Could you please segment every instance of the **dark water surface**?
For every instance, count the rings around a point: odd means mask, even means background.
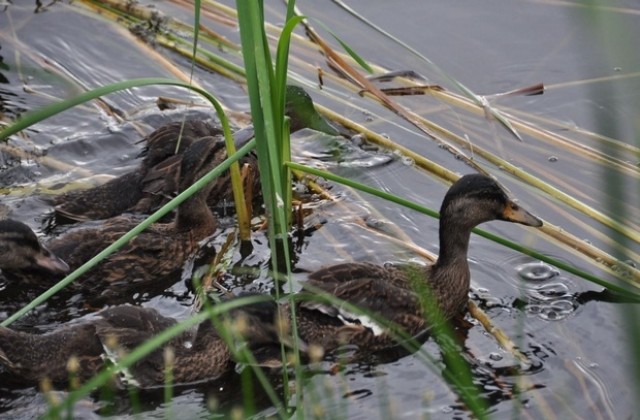
[[[494,122],[428,96],[397,98],[398,102],[602,212],[626,222],[637,236],[640,219],[639,168],[640,55],[635,47],[640,36],[640,10],[634,1],[591,13],[577,3],[534,1],[409,1],[399,2],[359,0],[348,2],[349,6],[426,56],[441,69],[477,93],[490,95],[541,82],[548,88],[543,96],[512,96],[491,103],[543,130],[615,157],[630,166],[618,170],[543,137],[520,130],[525,142],[518,142]],[[627,319],[639,311],[631,304],[611,303],[600,287],[475,235],[471,242],[472,298],[532,361],[523,369],[477,322],[465,333],[464,356],[473,366],[474,381],[481,387],[493,418],[636,418],[639,378],[630,375],[639,355],[632,354]],[[186,115],[214,119],[208,107],[159,111],[155,103],[158,96],[203,102],[182,89],[160,86],[140,88],[110,95],[104,101],[118,112],[108,113],[94,102],[57,115],[0,144],[0,216],[19,219],[43,234],[50,208],[47,197],[70,183],[95,184],[134,168],[141,146],[135,142],[158,126]],[[140,77],[174,77],[140,41],[127,30],[85,9],[82,2],[55,2],[42,9],[35,2],[0,3],[0,117],[5,125],[26,112],[105,84]],[[435,365],[427,365],[417,354],[384,363],[348,365],[340,374],[331,374],[331,363],[323,364],[304,378],[304,414],[329,418],[462,418],[471,416],[440,376],[445,367],[436,344],[427,340],[423,350],[435,358]],[[413,252],[364,227],[362,221],[381,232],[403,231],[417,246],[438,254],[437,221],[425,215],[334,185],[330,191],[341,198],[341,205],[319,203],[313,217],[323,226],[296,243],[296,280],[304,280],[303,272],[340,261],[385,261],[420,260]],[[298,161],[320,167],[437,209],[448,186],[391,150],[364,146],[304,131],[294,137],[294,155]],[[306,86],[317,102],[461,174],[473,170],[391,112],[341,85],[335,78],[324,77],[324,91],[317,90],[317,67],[330,71],[315,49],[299,43],[293,46],[292,79]],[[301,1],[297,4],[319,30],[322,21],[368,61],[392,70],[411,69],[450,89],[455,88],[441,73],[345,11],[337,2]],[[568,206],[520,182],[478,155],[476,160],[499,178],[531,212],[621,259],[638,264],[639,242],[619,235]],[[202,418],[227,413],[242,402],[237,374],[211,385],[178,389],[170,409],[163,402],[162,392],[143,392],[142,417]],[[614,277],[575,252],[530,229],[494,221],[483,228],[611,281]],[[45,396],[35,389],[10,385],[6,374],[0,373],[0,417],[31,418],[46,409]],[[233,291],[271,291],[266,237],[256,233],[254,253],[247,257],[232,256],[238,266],[259,268],[256,276],[227,276],[225,285]],[[248,102],[242,87],[220,75],[196,67],[193,79],[220,99],[230,110],[248,111]],[[138,302],[180,319],[189,314],[193,296],[181,281],[159,296],[139,295]],[[18,329],[48,332],[63,321],[85,315],[80,302],[73,302],[51,323],[46,305],[13,324]],[[5,319],[21,306],[11,288],[0,279],[0,319]],[[191,11],[171,2],[150,2],[169,15],[190,23]],[[236,30],[205,14],[205,24],[235,41],[239,37]],[[154,49],[188,75],[189,61],[158,45]],[[133,407],[126,396],[110,405],[113,414],[133,418]],[[100,417],[97,398],[78,405],[78,417]],[[283,4],[267,2],[267,21],[282,24]],[[265,417],[274,412],[267,397],[256,391],[255,404]],[[233,218],[224,219],[222,233],[232,232]],[[233,52],[218,52],[236,63],[241,57]],[[224,241],[224,234],[211,241],[217,250]],[[152,25],[144,22],[136,32],[147,33]],[[272,379],[279,392],[284,386],[276,374]]]

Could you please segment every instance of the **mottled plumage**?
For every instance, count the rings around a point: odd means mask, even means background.
[[[6,220],[0,220],[0,268],[5,276],[13,277],[28,276],[39,276],[60,275],[69,271],[68,265],[42,245],[33,231],[26,225],[17,221],[8,219]]]
[[[169,223],[155,223],[68,286],[68,290],[81,290],[92,302],[105,301],[111,304],[130,300],[132,292],[149,293],[163,290],[167,285],[179,278],[184,262],[197,248],[199,241],[213,234],[218,224],[205,201],[214,183],[210,183],[179,205],[174,220]],[[101,222],[92,222],[74,228],[46,243],[47,248],[73,270],[79,267],[137,225],[143,219],[130,215],[124,215]],[[163,161],[163,165],[178,165],[177,173],[180,177],[180,189],[184,190],[219,163],[226,155],[224,143],[220,138],[204,137],[192,143],[182,156]],[[62,270],[45,272],[33,263],[33,269],[7,270],[3,262],[2,268],[18,282],[49,287],[64,276]],[[24,225],[33,237],[29,242],[29,234],[23,235],[22,253],[27,257],[33,246],[35,235]]]
[[[205,200],[214,184],[210,183],[181,204],[178,208],[174,221],[166,224],[160,223],[153,224],[70,286],[72,288],[92,293],[92,297],[108,297],[113,304],[115,298],[126,298],[126,291],[135,290],[144,292],[146,287],[162,284],[163,280],[174,280],[179,274],[186,259],[196,250],[198,242],[214,233],[217,223]],[[94,228],[77,227],[52,240],[47,244],[52,251],[69,264],[72,269],[77,268],[138,224],[140,220],[129,216],[120,216],[108,220]],[[180,165],[181,190],[185,189],[218,164],[226,155],[223,142],[220,138],[204,137],[193,143],[177,161]]]
[[[198,139],[209,136],[221,136],[222,132],[220,128],[199,120],[188,120],[183,123],[179,122],[170,123],[157,129],[142,140],[146,145],[140,155],[143,159],[135,170],[114,179],[98,187],[66,193],[54,199],[55,218],[57,222],[69,221],[73,222],[106,219],[126,213],[150,214],[168,202],[179,191],[179,160],[175,156],[180,156]],[[211,189],[209,201],[213,204],[230,197],[230,183],[228,173],[217,179]],[[256,166],[255,157],[250,155],[242,159],[241,163]]]
[[[76,362],[73,375],[81,381],[87,380],[104,367],[106,360],[116,361],[138,346],[164,330],[176,324],[176,320],[160,315],[156,310],[134,306],[123,305],[109,308],[98,313],[97,317],[87,321],[64,326],[53,332],[45,334],[28,334],[0,326],[0,362],[16,380],[30,384],[36,384],[46,378],[55,384],[66,384],[70,377],[69,362],[72,358]],[[215,379],[230,371],[234,363],[230,350],[209,319],[199,324],[196,333],[187,332],[180,334],[130,367],[127,375],[120,376],[120,383],[147,388],[163,384],[165,379],[166,358],[165,351],[170,347],[173,353],[172,374],[174,383],[182,384]],[[274,301],[262,301],[235,309],[229,312],[231,321],[236,323],[233,328],[255,353],[258,364],[272,366],[274,362],[270,355],[279,354],[281,337],[278,328],[278,308]]]
[[[223,134],[220,128],[198,120],[187,120],[168,124],[154,131],[141,141],[147,144],[141,155],[145,157],[135,170],[94,188],[66,193],[54,199],[55,218],[57,223],[106,219],[128,212],[144,214],[150,214],[168,202],[178,190],[178,175],[174,165],[167,164],[166,160],[180,155],[196,140],[205,136],[218,136]],[[290,118],[291,133],[306,127],[332,135],[337,135],[338,131],[316,112],[312,99],[304,89],[289,84],[286,91],[286,113]],[[233,200],[229,172],[227,171],[214,182],[207,200],[209,207],[214,208],[227,201]],[[245,181],[245,190],[249,189],[255,193],[255,197],[260,198],[260,186],[256,154],[250,153],[239,160],[240,167],[247,166],[251,175]],[[236,148],[240,146],[249,139],[236,137]]]
[[[447,319],[463,314],[467,306],[470,278],[467,255],[471,229],[481,223],[493,220],[504,220],[532,226],[541,226],[542,222],[512,201],[495,180],[483,175],[474,174],[464,176],[451,186],[444,199],[440,212],[440,254],[436,263],[425,267],[413,265],[397,266],[380,266],[368,263],[346,263],[323,268],[309,275],[303,293],[325,292],[391,321],[404,329],[408,334],[415,336],[429,328],[428,318],[434,314],[425,313],[422,308],[432,311],[424,302],[435,302],[442,318]],[[379,326],[369,320],[342,307],[313,301],[304,301],[297,304],[297,321],[300,337],[308,343],[322,346],[328,352],[343,344],[353,344],[359,346],[361,350],[373,352],[392,347],[395,343],[394,339]]]

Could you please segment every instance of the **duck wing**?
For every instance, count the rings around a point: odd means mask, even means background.
[[[164,289],[168,280],[179,274],[185,260],[198,245],[190,233],[177,232],[172,228],[172,224],[155,224],[131,240],[117,251],[106,258],[79,279],[72,287],[87,292],[96,292],[92,296],[98,298],[123,300],[128,299],[127,292],[143,283],[151,287]],[[72,269],[76,269],[137,225],[137,218],[121,217],[112,219],[94,229],[79,229],[70,231],[65,235],[50,242],[49,246],[52,251],[68,262]],[[153,292],[148,287],[143,292]]]
[[[97,338],[94,326],[90,322],[66,327],[50,333],[38,335],[19,332],[0,326],[0,363],[19,380],[30,383],[37,383],[46,378],[55,383],[65,383],[70,379],[69,362],[72,357],[77,361],[75,374],[81,378],[86,379],[96,374],[103,364],[101,357],[103,352],[101,343]]]
[[[170,157],[150,168],[141,183],[141,195],[140,199],[131,210],[136,213],[150,214],[165,204],[177,194],[180,183],[182,155],[175,155]]]
[[[101,319],[95,323],[96,333],[102,344],[106,355],[113,363],[117,363],[121,358],[159,333],[176,324],[174,319],[162,316],[156,310],[128,305],[123,305],[110,308],[100,312]],[[161,384],[165,365],[164,350],[167,346],[179,346],[182,340],[182,336],[178,336],[139,360],[129,368],[121,372],[119,379],[124,384],[145,387]]]
[[[56,197],[54,201],[55,218],[57,223],[76,222],[105,219],[120,215],[136,204],[142,195],[142,181],[144,174],[136,170],[115,178],[104,184],[94,188],[69,192]]]
[[[319,270],[311,274],[302,288],[311,293],[318,290],[328,293],[342,300],[394,322],[402,326],[423,324],[419,299],[415,292],[410,288],[403,272],[392,267],[384,267],[368,263],[346,263]],[[373,329],[376,334],[380,329],[375,322],[365,315],[356,313],[348,309],[344,305],[313,301],[306,301],[300,304],[302,308],[319,311],[327,315],[341,319],[345,324],[358,323]]]

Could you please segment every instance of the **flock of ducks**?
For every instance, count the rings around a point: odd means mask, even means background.
[[[262,366],[275,366],[280,357],[280,345],[293,346],[293,335],[298,341],[296,347],[304,352],[314,345],[327,354],[345,345],[357,346],[359,352],[372,353],[391,348],[398,343],[393,332],[375,322],[376,318],[385,319],[413,337],[427,331],[434,316],[446,320],[463,315],[467,307],[470,277],[467,255],[472,228],[487,221],[501,220],[541,227],[542,222],[513,201],[495,180],[484,175],[472,174],[462,177],[450,187],[442,202],[439,234],[440,254],[436,263],[429,266],[381,266],[363,262],[347,263],[326,267],[309,274],[298,299],[281,303],[270,298],[234,309],[225,317],[244,326],[237,329]],[[96,188],[62,195],[55,200],[56,219],[80,223],[61,236],[42,243],[28,226],[14,220],[0,220],[0,268],[4,277],[25,287],[50,286],[84,263],[140,222],[135,213],[149,214],[225,159],[226,153],[219,129],[201,121],[187,121],[183,128],[180,123],[168,124],[149,135],[140,165],[137,169]],[[86,321],[73,323],[46,334],[29,334],[0,326],[0,365],[16,379],[31,384],[47,379],[57,384],[66,384],[71,376],[84,380],[96,374],[112,358],[125,353],[177,322],[152,309],[120,304],[104,309]],[[179,206],[172,220],[154,224],[70,285],[71,289],[93,298],[103,298],[111,304],[164,282],[179,278],[184,262],[196,251],[201,240],[214,234],[218,223],[210,208],[227,193],[229,180],[224,177],[207,185]],[[173,355],[173,380],[178,383],[189,383],[218,378],[233,368],[234,358],[213,319],[200,323],[195,333],[183,333],[133,365],[122,382],[142,387],[161,385],[165,379],[165,349],[171,348]],[[337,298],[348,305],[335,305],[320,297],[327,294]],[[297,335],[290,331],[292,312],[296,317]],[[255,156],[246,159],[255,167]],[[364,317],[354,306],[371,315]],[[176,149],[179,132],[181,136],[180,147]]]

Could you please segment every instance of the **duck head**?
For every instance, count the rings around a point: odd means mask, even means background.
[[[542,221],[520,206],[508,196],[507,192],[492,178],[481,174],[470,174],[462,177],[452,185],[445,196],[440,210],[441,219],[465,226],[474,227],[484,222],[495,220],[502,220],[537,227],[542,226]]]
[[[54,274],[64,274],[69,272],[69,266],[62,260],[50,252],[47,248],[42,245],[33,231],[26,224],[13,220],[0,220],[0,269],[6,272],[10,272],[45,271]]]

